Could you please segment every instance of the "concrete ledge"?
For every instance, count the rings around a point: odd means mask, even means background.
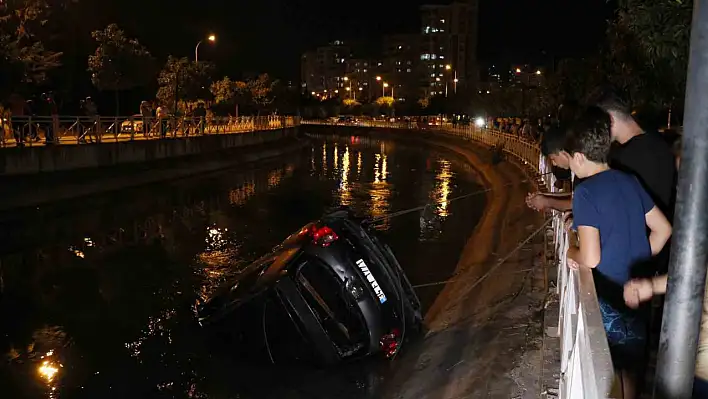
[[[8,148],[0,150],[0,176],[25,175],[41,173],[49,173],[88,168],[95,168],[145,162],[196,155],[202,155],[224,150],[272,142],[295,135],[296,128],[282,129],[230,134],[217,134],[191,137],[169,138],[157,140],[138,140],[125,142],[43,146],[18,148]]]
[[[278,141],[270,140],[265,143],[173,158],[166,158],[149,162],[140,162],[122,165],[27,175],[11,176],[0,176],[0,211],[18,208],[33,207],[49,202],[60,201],[172,179],[180,178],[227,168],[238,165],[276,157],[302,148],[307,143],[292,137],[282,137],[283,131],[279,134],[271,134],[271,137],[279,137]]]

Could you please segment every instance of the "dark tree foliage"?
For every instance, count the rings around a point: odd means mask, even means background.
[[[54,12],[66,6],[74,1],[68,0],[2,0],[0,4],[0,96],[5,99],[9,94],[25,92],[28,86],[44,82],[47,77],[47,72],[61,65],[62,52],[57,52],[46,49],[42,40],[46,33],[50,15]]]
[[[116,113],[120,115],[118,99],[119,92],[136,88],[147,84],[154,78],[155,68],[154,60],[147,49],[136,40],[126,37],[124,32],[115,24],[111,24],[104,29],[93,32],[92,36],[98,45],[94,54],[88,57],[88,70],[91,74],[91,80],[95,87],[103,91],[114,91],[116,96]]]
[[[165,106],[172,107],[179,101],[188,102],[195,102],[199,100],[206,100],[211,98],[212,76],[214,68],[213,64],[206,62],[194,62],[185,57],[179,58],[170,55],[165,65],[159,74],[158,78],[159,90],[158,88],[157,98],[161,105]]]

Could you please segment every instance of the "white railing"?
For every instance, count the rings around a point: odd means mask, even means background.
[[[559,296],[559,323],[557,332],[561,341],[561,355],[559,391],[559,399],[605,399],[610,397],[614,379],[614,372],[591,271],[587,269],[572,270],[567,267],[565,254],[568,248],[568,237],[564,227],[563,216],[560,212],[554,212],[550,233],[554,238],[554,258],[558,270],[556,291]],[[334,122],[309,120],[302,124],[355,126],[413,130],[417,129],[430,130],[472,141],[500,149],[516,158],[539,175],[545,190],[558,193],[549,163],[542,155],[538,144],[513,135],[494,130],[470,126],[454,127],[448,123],[438,126],[421,126],[418,122],[410,121],[392,122],[378,121]]]
[[[0,118],[0,147],[27,147],[50,144],[69,144],[110,143],[139,140],[152,140],[170,138],[222,134],[229,134],[280,129],[300,125],[300,118],[296,116],[214,117],[199,118],[187,117],[167,117],[163,118],[149,117],[144,118],[139,115],[110,117],[94,116],[57,116],[17,116]]]

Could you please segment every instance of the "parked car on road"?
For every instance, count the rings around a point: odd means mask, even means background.
[[[121,133],[143,133],[143,118],[141,114],[133,115],[132,119],[127,119],[121,123]]]
[[[339,210],[309,224],[290,236],[270,253],[244,269],[237,277],[220,287],[214,295],[197,307],[199,324],[236,340],[244,352],[258,352],[267,356],[273,362],[297,359],[324,365],[331,365],[345,360],[378,354],[388,357],[396,356],[407,335],[420,329],[422,321],[420,302],[391,249],[379,240],[366,223],[354,217],[349,210]]]

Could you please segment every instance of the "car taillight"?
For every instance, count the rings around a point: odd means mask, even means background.
[[[310,234],[314,243],[323,247],[329,246],[330,244],[338,239],[338,235],[328,226],[320,226],[322,227],[315,226],[311,226]]]
[[[393,329],[390,333],[385,335],[381,337],[380,342],[380,346],[384,354],[388,359],[395,355],[398,350],[399,345],[400,331],[397,329]]]

